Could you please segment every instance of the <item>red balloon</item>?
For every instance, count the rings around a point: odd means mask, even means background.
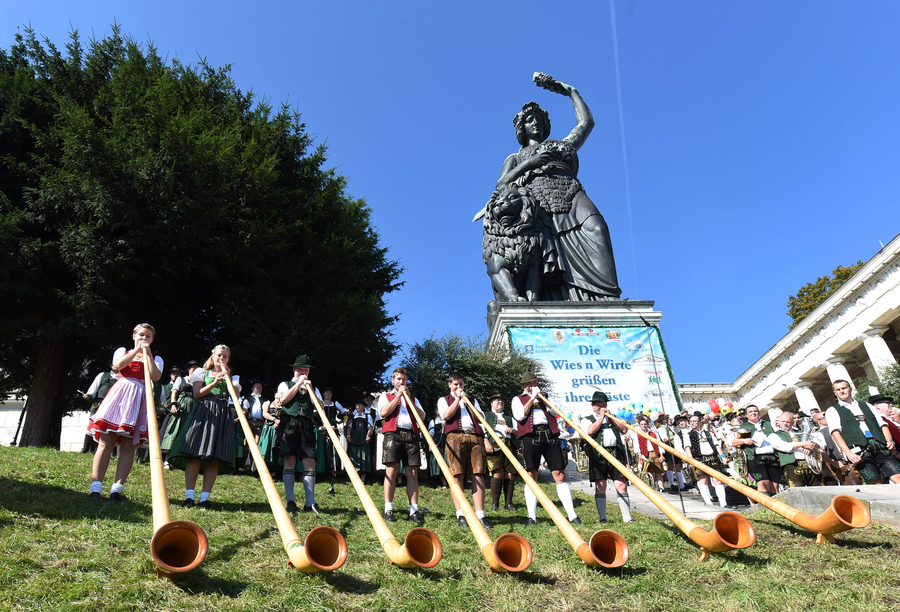
[[[708,401],[711,410],[717,413],[720,407],[718,403],[713,399],[712,399]]]

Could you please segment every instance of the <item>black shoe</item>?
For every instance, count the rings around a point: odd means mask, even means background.
[[[291,500],[287,502],[286,509],[289,513],[295,513],[299,512],[299,508],[294,500]]]
[[[499,509],[499,504],[495,503],[494,502],[491,506],[491,511],[498,511]]]
[[[726,510],[733,511],[737,511],[739,507],[731,505],[727,505],[723,507]]]
[[[89,493],[89,498],[92,499],[99,499],[101,498],[101,494],[98,492],[93,492]]]
[[[600,519],[599,522],[601,524],[607,524],[608,522],[608,520],[606,519]]]
[[[459,516],[457,520],[459,528],[460,527],[468,527],[468,523],[466,518],[463,516]]]
[[[109,500],[111,502],[117,503],[123,501],[124,497],[118,492],[112,492],[114,493],[110,493]]]
[[[317,503],[314,502],[311,506],[304,506],[303,512],[311,512],[317,514],[321,514],[321,511],[317,504]]]
[[[570,523],[574,525],[581,525],[582,523],[581,519],[577,516],[575,518],[570,520]]]
[[[421,515],[420,511],[416,511],[411,513],[407,516],[407,520],[415,523],[421,525],[425,522]]]
[[[384,518],[385,520],[390,522],[394,522],[397,520],[394,515],[393,510],[386,510],[384,513]]]
[[[205,500],[205,501],[200,502],[196,505],[199,507],[206,510],[210,510],[211,508],[211,504],[209,500]]]
[[[536,525],[537,523],[536,519],[532,518],[529,517],[526,522],[525,525],[527,527]]]
[[[430,509],[426,507],[422,507],[421,509],[421,513],[424,514],[431,514],[431,510]]]
[[[515,505],[511,504],[507,504],[505,507],[506,510],[515,511],[516,509]]]
[[[193,508],[195,505],[195,501],[194,499],[186,498],[183,503],[183,508]]]
[[[487,517],[483,517],[479,519],[482,525],[485,529],[492,529],[493,525],[485,518]]]

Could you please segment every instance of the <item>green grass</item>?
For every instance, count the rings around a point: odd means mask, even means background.
[[[423,486],[420,504],[432,510],[425,523],[443,542],[444,559],[432,570],[407,571],[390,565],[349,482],[338,482],[336,497],[327,495],[327,483],[317,486],[317,498],[326,514],[320,517],[301,513],[293,520],[302,537],[318,523],[337,527],[347,539],[350,554],[344,567],[332,573],[307,575],[286,567],[286,556],[260,483],[249,476],[222,476],[213,491],[214,511],[182,510],[183,473],[166,471],[172,518],[198,522],[210,539],[210,553],[197,571],[157,580],[148,545],[153,532],[148,466],[137,465],[126,488],[127,501],[119,505],[87,498],[91,456],[40,449],[0,448],[0,609],[5,610],[319,610],[553,610],[708,610],[717,612],[763,610],[900,610],[900,592],[898,532],[882,525],[837,536],[838,546],[816,546],[813,536],[765,510],[750,517],[759,537],[750,549],[715,556],[701,564],[698,548],[670,524],[636,514],[636,522],[624,526],[610,503],[611,528],[625,537],[631,558],[623,569],[604,573],[584,566],[541,509],[539,526],[526,529],[521,487],[517,483],[516,501],[521,510],[490,513],[494,537],[509,530],[523,534],[535,550],[532,566],[520,575],[491,574],[469,531],[457,527],[448,491]],[[574,494],[585,524],[578,530],[586,540],[598,527],[592,498]],[[414,524],[402,520],[390,525],[400,541]],[[380,484],[368,487],[379,508],[383,497]],[[397,515],[405,513],[405,495],[397,491]],[[547,484],[546,491],[555,500],[555,489]]]

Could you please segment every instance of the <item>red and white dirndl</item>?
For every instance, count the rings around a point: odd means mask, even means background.
[[[90,419],[87,430],[88,435],[92,435],[98,441],[101,434],[115,434],[120,437],[128,437],[133,439],[135,446],[148,443],[148,426],[143,369],[143,362],[133,361],[129,366],[120,370],[118,380],[106,395],[97,411]],[[161,359],[156,357],[157,366],[162,369]]]

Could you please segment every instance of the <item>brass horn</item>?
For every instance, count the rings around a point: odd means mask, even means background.
[[[834,542],[833,534],[856,528],[866,527],[871,522],[871,516],[867,506],[853,496],[841,494],[834,497],[829,508],[819,515],[814,517],[783,502],[774,499],[734,480],[714,469],[659,441],[654,439],[654,443],[670,452],[693,466],[727,484],[744,495],[801,527],[817,534],[816,543]],[[613,420],[621,423],[641,436],[647,438],[646,434],[615,417],[608,415]]]
[[[208,552],[209,544],[205,533],[197,524],[187,521],[172,521],[169,509],[169,502],[166,489],[152,380],[150,376],[149,357],[146,347],[143,348],[146,405],[147,409],[149,457],[154,532],[150,546],[151,555],[157,566],[157,578],[167,573],[181,573],[191,571],[200,565]]]
[[[571,427],[587,442],[593,446],[606,460],[618,470],[669,518],[684,534],[701,548],[701,561],[706,560],[710,554],[749,547],[755,542],[756,536],[753,527],[746,518],[736,512],[721,512],[713,519],[713,532],[708,532],[693,522],[675,508],[619,461],[577,424],[560,411],[541,394],[538,395]],[[653,443],[658,443],[654,438]]]
[[[515,456],[477,410],[472,410],[497,447],[507,456],[522,479],[531,489],[553,522],[582,561],[590,567],[615,568],[623,566],[628,561],[629,551],[626,541],[620,535],[610,530],[601,530],[594,533],[590,539],[590,543],[586,543],[577,531],[562,514],[551,500],[531,477]]]
[[[445,478],[450,486],[451,494],[455,496],[477,543],[490,567],[492,573],[507,572],[522,572],[530,566],[533,556],[531,546],[522,536],[512,533],[501,534],[495,541],[491,541],[490,537],[478,518],[433,440],[408,394],[404,393],[409,408],[409,412],[413,414]],[[476,411],[470,402],[466,401],[471,412]]]
[[[327,432],[333,443],[335,451],[339,454],[350,479],[381,545],[391,563],[407,569],[415,567],[428,568],[436,566],[442,558],[442,547],[439,539],[431,530],[419,527],[410,529],[402,546],[397,540],[389,528],[358,475],[351,461],[329,421],[311,385],[307,383],[306,388]]]
[[[258,470],[260,478],[288,557],[288,567],[292,566],[305,573],[313,573],[336,570],[342,566],[346,560],[348,552],[346,540],[339,531],[329,526],[317,526],[310,531],[303,542],[294,526],[292,521],[281,500],[281,496],[277,489],[241,407],[239,398],[233,385],[230,375],[226,375],[225,380],[251,453]]]

